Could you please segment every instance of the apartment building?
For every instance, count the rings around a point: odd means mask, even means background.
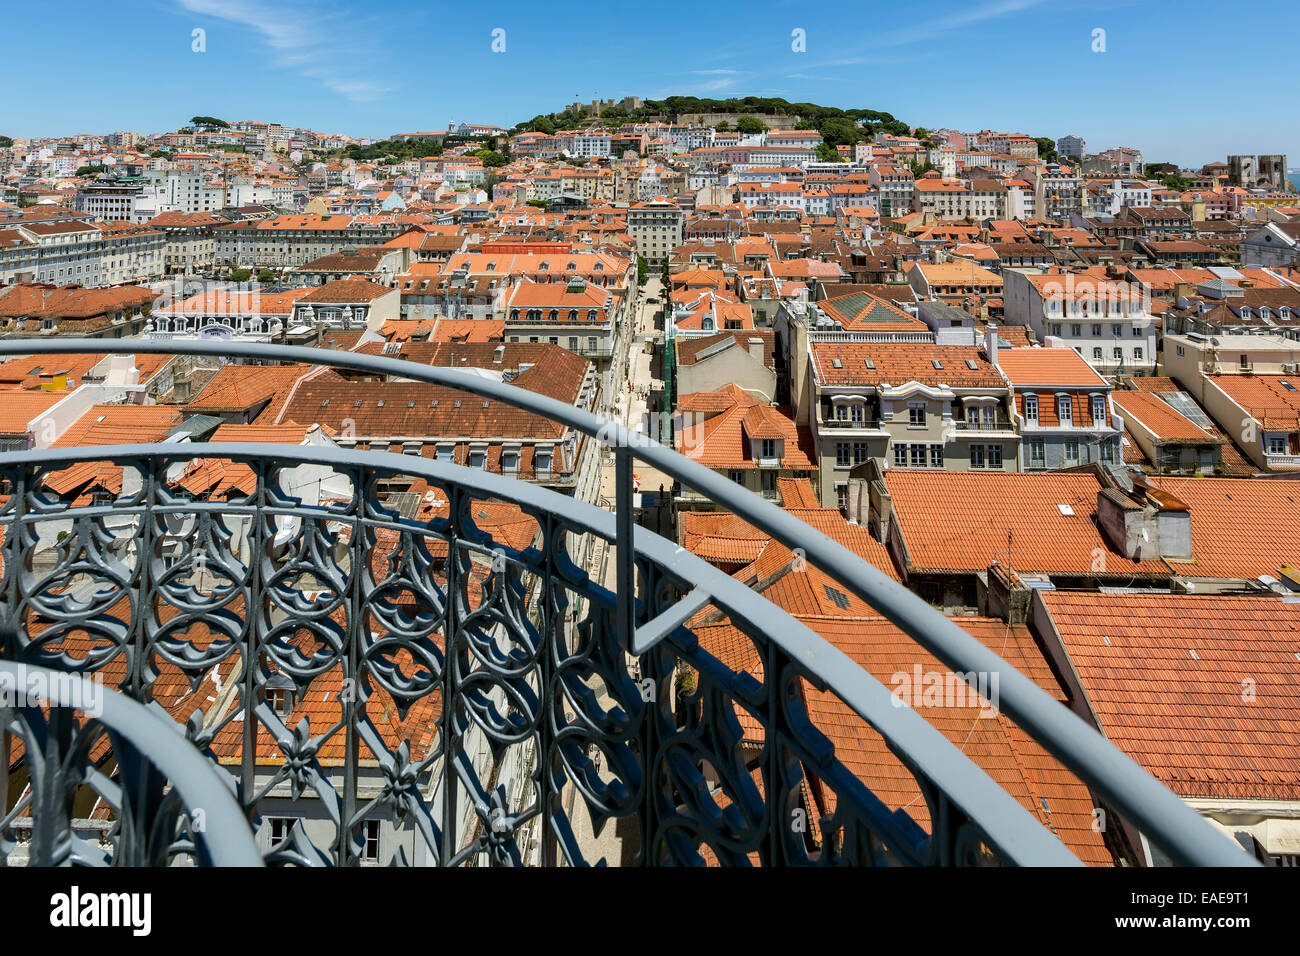
[[[216,257],[218,265],[253,267],[273,267],[300,266],[326,255],[340,252],[343,248],[382,244],[403,232],[408,228],[391,216],[283,215],[261,220],[232,223],[216,230]]]
[[[1014,390],[1014,426],[1021,436],[1019,471],[1051,470],[1098,462],[1110,464],[1122,462],[1123,419],[1115,413],[1111,400],[1111,385],[1071,347],[994,349],[995,362]]]
[[[579,354],[603,368],[612,356],[625,305],[625,296],[622,291],[587,283],[585,278],[575,275],[565,283],[536,281],[523,277],[506,296],[506,342],[553,343]]]
[[[1008,324],[1026,326],[1033,330],[1040,342],[1051,336],[1077,352],[1095,369],[1103,373],[1152,374],[1156,364],[1156,324],[1141,288],[1108,276],[1103,268],[1079,273],[1049,272],[1038,274],[1017,270],[1003,271],[1005,319]]]
[[[1001,374],[978,347],[944,346],[921,342],[812,340],[808,346],[808,409],[822,481],[820,492],[823,507],[845,507],[850,470],[874,458],[886,468],[998,471],[1017,471],[1019,438],[1010,416],[1011,393]]]
[[[627,209],[627,228],[636,245],[637,252],[651,263],[658,264],[670,256],[675,248],[682,243],[684,212],[677,203],[664,197],[659,197],[653,200],[635,203]]]

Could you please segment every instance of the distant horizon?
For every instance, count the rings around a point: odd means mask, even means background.
[[[450,118],[510,125],[573,103],[633,95],[772,96],[833,106],[879,109],[912,126],[1002,130],[1036,136],[1082,135],[1093,153],[1119,144],[1137,147],[1147,159],[1193,169],[1231,154],[1281,153],[1300,158],[1300,130],[1284,119],[1294,113],[1288,89],[1259,84],[1246,95],[1229,84],[1204,84],[1203,62],[1178,44],[1153,42],[1170,24],[1166,6],[1143,0],[937,0],[900,26],[867,22],[859,5],[836,0],[812,10],[785,0],[759,0],[741,7],[662,0],[654,16],[674,29],[655,32],[632,28],[627,15],[593,18],[578,31],[543,7],[511,3],[463,11],[449,29],[444,12],[413,0],[396,0],[380,12],[351,0],[121,0],[110,18],[91,0],[71,0],[59,9],[67,23],[94,24],[60,38],[57,69],[49,69],[49,49],[25,43],[6,57],[11,79],[1,133],[35,139],[112,131],[166,132],[193,115],[252,118],[372,139],[444,126]],[[1285,63],[1299,15],[1293,0],[1249,0],[1233,8],[1233,19],[1251,28],[1253,61]],[[6,14],[10,35],[37,35],[48,28],[48,12],[26,4]],[[1223,8],[1206,0],[1185,0],[1178,13],[1185,22],[1216,23]],[[1030,56],[1017,72],[1014,51],[1049,51],[1051,56]],[[130,60],[105,58],[104,50],[130,50]],[[92,94],[112,85],[110,101]]]

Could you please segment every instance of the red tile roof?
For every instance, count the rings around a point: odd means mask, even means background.
[[[1169,566],[1158,560],[1135,562],[1111,550],[1094,522],[1100,482],[1092,472],[1029,474],[888,469],[884,479],[893,504],[894,520],[902,535],[910,570],[970,572],[983,571],[996,562],[1009,565],[1020,572],[1107,577],[1141,575],[1170,576]]]
[[[1106,594],[1077,592],[1044,592],[1041,596],[1104,735],[1178,795],[1190,798],[1300,800],[1300,660],[1300,606],[1271,595]]]

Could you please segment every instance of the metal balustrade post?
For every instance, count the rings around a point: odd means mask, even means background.
[[[616,447],[616,539],[617,555],[616,578],[616,630],[620,646],[626,651],[631,651],[635,629],[635,560],[633,538],[633,463],[630,450],[625,443]]]

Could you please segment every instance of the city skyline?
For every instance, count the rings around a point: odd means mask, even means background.
[[[1263,84],[1246,98],[1233,86],[1202,88],[1198,64],[1180,45],[1161,41],[1166,15],[1152,3],[1093,5],[1004,0],[968,6],[938,2],[906,23],[879,28],[848,4],[830,4],[814,20],[793,3],[747,4],[745,17],[728,5],[704,8],[669,2],[655,11],[683,22],[657,45],[613,18],[574,26],[522,5],[459,14],[449,31],[439,10],[400,1],[385,18],[344,0],[275,6],[255,0],[156,0],[123,4],[121,16],[66,39],[61,72],[38,71],[35,51],[17,50],[10,58],[18,78],[0,133],[35,138],[130,130],[150,134],[176,128],[193,115],[266,120],[376,140],[404,131],[442,128],[451,119],[510,126],[575,101],[636,96],[766,96],[887,112],[914,126],[1017,129],[1034,136],[1081,135],[1093,150],[1135,145],[1152,161],[1167,161],[1191,168],[1240,152],[1300,154],[1300,135],[1274,122],[1287,107],[1284,91]],[[1007,45],[1030,51],[1031,82],[998,72]],[[125,72],[101,51],[126,46],[141,49],[140,72]],[[1252,36],[1253,56],[1282,53],[1284,30]],[[1262,1],[1240,11],[1263,19],[1295,15],[1285,4]],[[38,29],[35,9],[17,9],[10,14],[16,34]],[[1214,8],[1195,0],[1181,9],[1190,21]],[[1153,97],[1162,85],[1176,91],[1183,84],[1196,95]],[[72,19],[89,14],[92,5],[76,0],[68,10]],[[107,103],[85,96],[87,90],[104,87],[109,70]],[[691,32],[703,39],[677,43]]]

